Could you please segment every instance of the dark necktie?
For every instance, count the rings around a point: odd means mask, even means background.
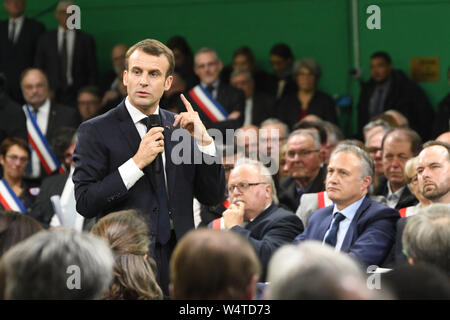
[[[162,162],[162,155],[158,153],[158,155],[151,164],[144,168],[144,172],[150,180],[155,192],[159,207],[158,218],[158,225],[157,236],[159,243],[163,244],[167,243],[170,238],[170,234],[171,230],[169,213],[168,202],[168,198],[165,184],[163,163]],[[160,115],[149,115],[146,120],[147,132],[153,127],[162,126]]]
[[[208,84],[210,85],[207,85],[206,89],[211,95],[212,96],[213,96],[214,86],[212,84]]]
[[[64,89],[67,85],[67,65],[68,61],[67,52],[67,46],[66,31],[63,31],[62,42],[60,54],[60,75],[61,85]]]
[[[375,100],[371,110],[372,112],[371,117],[375,116],[383,112],[383,106],[382,102],[383,92],[383,88],[379,87],[381,88],[377,88],[375,93],[374,100]]]
[[[335,215],[335,217],[331,228],[324,242],[334,247],[335,247],[337,239],[337,233],[339,229],[339,225],[341,221],[345,219],[345,216],[343,215],[339,212],[338,211]]]
[[[13,20],[12,22],[11,31],[10,29],[9,40],[12,42],[10,43],[14,43],[15,35],[16,25],[16,21]]]

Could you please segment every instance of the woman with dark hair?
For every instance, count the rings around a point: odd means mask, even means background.
[[[44,230],[40,224],[36,220],[29,216],[19,212],[11,211],[0,211],[0,257],[9,249],[16,244],[36,233],[40,231]]]
[[[3,177],[0,181],[0,210],[10,210],[25,213],[30,212],[33,203],[36,197],[39,193],[39,188],[37,183],[33,183],[29,181],[24,180],[24,174],[28,164],[31,154],[26,141],[21,138],[14,138],[8,137],[0,144],[0,164],[3,168]]]
[[[296,123],[303,119],[307,115],[315,115],[319,117],[323,120],[338,124],[335,100],[331,96],[321,91],[317,90],[317,84],[321,74],[321,69],[317,61],[311,58],[305,58],[297,62],[294,66],[294,79],[298,87],[297,92],[289,94],[280,101],[277,106],[277,114],[279,119],[288,124],[290,128]]]
[[[194,60],[193,54],[191,49],[185,38],[181,36],[176,35],[168,40],[167,45],[173,52],[175,60],[175,71],[186,83],[186,88],[189,89],[195,86],[199,81],[193,70]]]
[[[158,300],[163,298],[162,291],[156,281],[154,271],[156,268],[156,264],[148,255],[150,240],[148,236],[148,228],[146,222],[139,216],[135,210],[125,210],[109,214],[98,221],[92,228],[91,233],[104,238],[108,241],[115,256],[114,279],[109,291],[103,298],[109,300]]]

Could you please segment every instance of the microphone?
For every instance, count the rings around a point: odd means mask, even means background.
[[[162,122],[160,116],[157,114],[152,114],[148,116],[147,121],[147,131],[154,127],[162,127]],[[154,172],[159,173],[162,171],[162,158],[161,153],[159,153],[154,160],[151,165],[153,166]]]

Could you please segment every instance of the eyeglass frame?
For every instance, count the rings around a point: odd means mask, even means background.
[[[314,149],[312,150],[306,150],[296,151],[294,156],[289,156],[289,152],[294,152],[294,151],[286,151],[286,158],[291,159],[295,159],[295,154],[299,156],[299,158],[304,158],[310,155],[311,153],[316,152],[320,152],[320,149]]]
[[[227,186],[227,190],[229,194],[232,194],[236,187],[240,192],[244,192],[244,191],[249,189],[252,186],[263,184],[270,184],[267,182],[259,182],[257,183],[240,183],[236,185],[233,185]]]

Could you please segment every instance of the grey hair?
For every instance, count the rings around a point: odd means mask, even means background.
[[[330,159],[335,155],[342,152],[347,153],[351,153],[360,159],[360,177],[361,179],[367,176],[371,177],[373,180],[374,172],[374,166],[373,162],[368,153],[357,146],[348,144],[339,144],[333,151],[330,156]]]
[[[386,132],[393,128],[390,126],[388,122],[387,122],[383,120],[379,119],[377,120],[371,121],[364,126],[363,128],[363,132],[364,134],[373,128],[377,126],[378,126],[382,127],[385,132]]]
[[[196,52],[194,60],[195,64],[197,61],[197,57],[199,54],[206,53],[212,53],[214,57],[214,60],[218,61],[220,60],[217,51],[215,49],[208,47],[202,47]]]
[[[423,208],[419,208],[417,214],[409,218],[403,233],[402,238],[403,248],[406,252],[407,256],[411,258],[417,263],[422,262],[431,264],[441,269],[450,276],[450,206],[447,204],[435,203]]]
[[[315,76],[316,80],[318,80],[322,74],[320,65],[319,64],[315,59],[311,58],[304,58],[302,59],[297,61],[294,65],[293,72],[294,70],[294,76],[297,76],[299,73],[301,68],[305,68],[307,69]]]
[[[276,118],[269,118],[265,120],[260,124],[260,128],[262,128],[265,126],[273,124],[279,124],[283,126],[285,130],[286,134],[286,136],[289,136],[290,132],[288,125],[280,120]]]
[[[299,135],[309,135],[312,137],[315,149],[318,150],[320,150],[322,146],[321,147],[320,139],[319,135],[317,131],[312,129],[296,129],[298,130],[294,130],[290,135],[289,134],[288,141],[294,136]]]
[[[233,169],[235,169],[240,166],[245,165],[252,165],[258,168],[259,172],[264,178],[267,183],[271,185],[271,197],[274,204],[278,205],[279,203],[278,197],[277,197],[275,185],[271,174],[268,168],[261,162],[257,160],[252,159],[243,157],[237,159]]]
[[[323,121],[322,119],[322,123],[327,132],[327,139],[329,143],[333,145],[336,144],[341,141],[344,140],[345,137],[340,128],[336,125],[335,124],[328,121]]]
[[[15,246],[4,255],[0,263],[0,283],[4,284],[3,292],[5,299],[98,299],[107,291],[113,278],[114,257],[112,252],[105,240],[88,233],[80,233],[71,229],[57,229],[57,230],[40,232]],[[76,285],[77,281],[70,278],[76,276],[77,269],[79,273],[79,289]],[[75,284],[75,288],[70,286]]]
[[[315,271],[320,270],[319,274],[330,274],[333,283],[328,283],[326,287],[328,289],[335,287],[342,287],[342,282],[351,279],[361,286],[362,283],[365,288],[364,274],[356,260],[345,254],[335,250],[331,246],[325,245],[318,241],[304,241],[297,245],[289,244],[283,246],[275,252],[270,261],[268,267],[268,275],[267,279],[270,284],[267,288],[267,299],[295,299],[302,295],[311,295],[313,289],[320,281],[320,279],[303,276]],[[318,294],[326,295],[328,292],[322,292]]]

